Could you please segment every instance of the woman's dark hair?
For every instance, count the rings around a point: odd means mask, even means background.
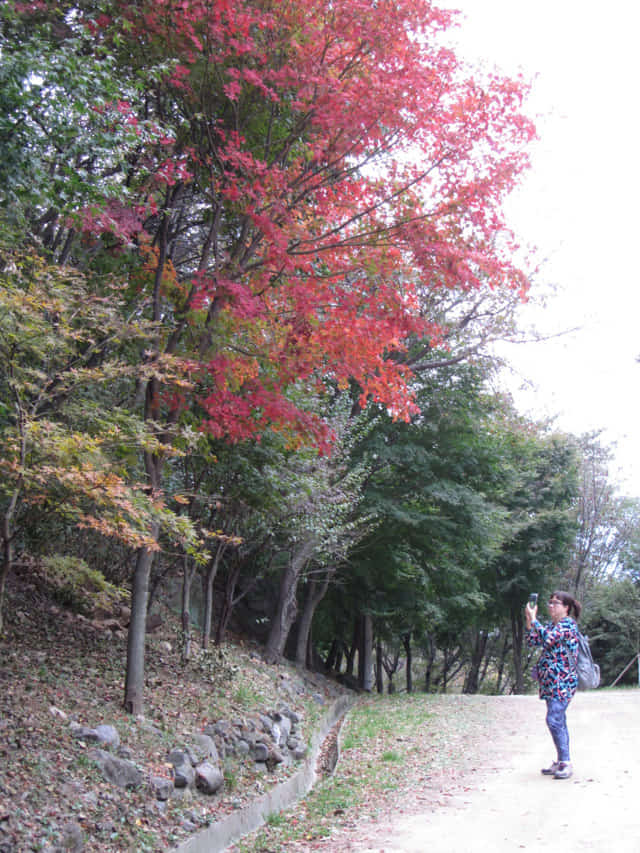
[[[581,603],[571,595],[564,591],[554,591],[552,597],[556,598],[562,602],[562,604],[568,607],[568,615],[578,622],[581,613],[582,607]]]

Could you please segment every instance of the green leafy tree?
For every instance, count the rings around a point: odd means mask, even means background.
[[[494,564],[496,597],[508,614],[512,639],[515,692],[524,692],[523,656],[523,608],[530,591],[542,591],[561,576],[562,567],[567,564],[576,532],[577,462],[574,442],[568,435],[549,433],[542,427],[512,416],[496,426],[502,435],[504,466],[509,476],[500,500],[508,514],[508,535]]]
[[[280,495],[277,518],[280,530],[276,532],[277,541],[285,545],[286,563],[280,575],[276,609],[271,620],[265,655],[271,660],[282,656],[290,630],[297,619],[298,635],[296,657],[300,664],[306,663],[308,640],[314,613],[338,567],[345,561],[349,552],[373,524],[371,516],[359,510],[362,499],[362,484],[367,472],[367,465],[349,460],[354,443],[363,435],[363,418],[352,416],[350,398],[342,394],[326,407],[325,419],[332,432],[333,444],[331,454],[323,455],[312,449],[300,449],[283,457],[277,466],[269,463],[264,474],[276,487]],[[304,606],[300,608],[298,589],[302,585],[306,594]]]
[[[604,511],[598,516],[602,522],[594,539],[600,538],[600,543],[594,541],[592,561],[586,561],[585,594],[583,599],[582,628],[590,637],[593,655],[601,667],[603,684],[611,683],[621,675],[621,683],[638,683],[640,676],[637,666],[633,666],[633,659],[640,651],[640,500],[632,498],[622,498],[612,493]],[[596,555],[602,555],[602,561],[595,559]],[[584,542],[579,536],[578,547]]]
[[[609,472],[613,457],[613,448],[602,444],[599,434],[591,433],[578,437],[577,442],[580,464],[580,477],[577,509],[579,526],[566,575],[566,587],[572,589],[580,600],[589,601],[592,588],[596,587],[613,575],[631,568],[634,563],[634,544],[637,540],[640,523],[640,512],[638,501],[620,495],[617,487],[611,478]]]
[[[496,402],[482,392],[482,374],[476,369],[459,365],[434,371],[422,376],[418,393],[422,413],[409,424],[395,424],[384,415],[358,450],[368,458],[372,471],[366,482],[364,505],[379,522],[366,539],[350,553],[347,576],[341,581],[340,596],[346,587],[355,620],[363,613],[372,615],[377,633],[386,643],[402,642],[408,636],[420,637],[430,631],[432,637],[445,631],[447,614],[456,614],[456,626],[463,610],[469,619],[485,600],[479,578],[502,544],[504,511],[492,497],[501,478],[498,448],[487,429],[487,417]]]
[[[625,535],[620,542],[617,557],[618,570],[625,576],[633,578],[634,582],[640,582],[640,500],[636,498],[625,498],[620,501],[620,518],[619,529],[623,530]]]
[[[21,247],[15,234],[9,231],[0,238],[0,392],[0,500],[3,558],[0,576],[0,619],[6,578],[13,564],[16,543],[23,540],[36,512],[43,524],[48,515],[119,541],[130,549],[149,545],[148,528],[151,520],[187,543],[196,543],[191,525],[176,518],[161,501],[152,501],[143,483],[131,477],[127,462],[144,448],[152,450],[155,440],[141,421],[113,400],[112,391],[159,367],[134,365],[125,356],[135,340],[142,348],[151,330],[136,318],[127,318],[123,310],[122,287],[114,280],[101,280],[99,290],[81,273],[49,264],[31,247]],[[165,364],[165,378],[169,380],[173,366]],[[111,397],[111,407],[103,405]]]
[[[26,4],[4,3],[0,9],[0,204],[10,221],[39,239],[51,258],[63,264],[71,259],[85,266],[106,245],[115,245],[116,239],[130,240],[138,225],[134,210],[125,216],[126,205],[134,199],[137,191],[131,170],[143,151],[159,144],[164,132],[156,118],[132,115],[129,104],[139,98],[139,82],[106,44],[93,44],[87,25],[87,5],[53,4],[47,10],[42,3],[25,15]],[[89,220],[100,217],[102,237],[82,238]],[[148,77],[153,78],[154,70],[148,69]],[[116,237],[106,236],[111,229]]]
[[[620,683],[638,684],[640,680],[640,670],[638,665],[633,665],[634,660],[640,653],[640,588],[636,580],[629,576],[617,576],[597,585],[591,592],[588,606],[585,610],[581,628],[589,636],[591,649],[595,660],[601,668],[602,684],[611,684],[620,676]],[[624,672],[629,663],[633,664]]]

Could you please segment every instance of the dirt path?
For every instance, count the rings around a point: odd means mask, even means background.
[[[590,851],[598,853],[640,853],[640,690],[578,693],[568,712],[574,775],[570,780],[558,780],[540,775],[540,768],[549,764],[554,752],[544,721],[544,704],[535,697],[503,697],[499,730],[488,732],[484,758],[478,753],[475,769],[457,780],[456,786],[440,786],[440,794],[435,790],[416,791],[414,801],[400,804],[397,813],[383,823],[359,824],[332,841],[344,851],[386,853],[504,853],[523,850],[533,853],[556,851]]]

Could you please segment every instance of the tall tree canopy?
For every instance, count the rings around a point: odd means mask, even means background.
[[[524,86],[493,76],[484,81],[469,78],[454,55],[438,43],[438,33],[452,24],[452,15],[424,2],[186,2],[55,4],[40,1],[5,19],[7,76],[13,81],[13,107],[3,134],[6,161],[30,171],[38,161],[43,197],[24,212],[54,250],[68,247],[69,235],[99,236],[112,253],[133,248],[142,268],[136,283],[168,327],[164,347],[198,328],[197,365],[206,386],[201,398],[209,430],[233,438],[255,435],[268,424],[311,425],[282,393],[293,381],[357,380],[364,399],[378,400],[404,418],[412,411],[408,369],[388,354],[401,349],[410,334],[436,339],[441,331],[423,308],[423,295],[438,287],[470,289],[484,281],[525,291],[526,279],[513,263],[500,205],[527,163],[526,148],[534,129],[520,110]],[[37,50],[48,58],[37,78],[27,61]],[[69,134],[69,121],[83,132]]]
[[[400,420],[416,414],[408,343],[419,339],[428,350],[448,336],[434,305],[434,294],[505,289],[525,296],[528,278],[512,261],[515,246],[503,220],[502,202],[523,171],[534,128],[521,109],[527,86],[495,75],[472,76],[440,37],[455,19],[426,0],[266,0],[54,2],[6,3],[2,10],[0,154],[4,203],[13,218],[39,238],[52,259],[101,274],[116,270],[130,282],[124,307],[153,322],[155,332],[141,358],[149,369],[144,391],[133,398],[157,444],[142,454],[148,489],[157,501],[162,499],[165,467],[182,413],[198,411],[201,427],[220,440],[258,439],[268,428],[283,432],[292,446],[306,437],[325,449],[333,436],[308,400],[328,389],[356,389],[358,406],[376,402]],[[134,576],[126,705],[135,712],[142,708],[144,618],[154,545],[141,547]],[[163,381],[168,357],[189,375],[189,385]],[[147,531],[152,542],[160,535],[155,521]]]

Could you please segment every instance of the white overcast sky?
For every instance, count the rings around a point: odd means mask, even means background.
[[[556,415],[558,428],[577,434],[602,428],[602,443],[616,446],[614,476],[620,493],[640,497],[640,305],[640,261],[637,248],[640,243],[640,5],[630,0],[611,0],[605,5],[575,0],[440,0],[439,6],[461,9],[463,21],[456,37],[459,55],[511,75],[522,72],[527,79],[535,78],[528,111],[534,114],[540,139],[533,148],[533,168],[506,206],[510,225],[525,240],[536,245],[544,262],[540,283],[558,285],[544,312],[523,311],[523,316],[545,334],[576,327],[580,330],[549,342],[507,347],[504,353],[522,377],[531,380],[535,387],[525,392],[512,377],[509,383],[519,410],[540,417]]]

